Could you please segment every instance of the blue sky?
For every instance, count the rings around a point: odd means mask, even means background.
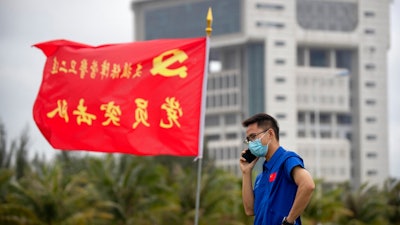
[[[19,0],[1,0],[0,7],[0,119],[5,125],[9,141],[18,138],[24,129],[28,128],[30,140],[31,153],[37,152],[50,158],[55,152],[44,139],[34,123],[32,116],[32,106],[40,85],[45,58],[41,51],[30,46],[36,43],[54,39],[67,39],[92,45],[98,45],[106,43],[112,43],[129,42],[133,40],[133,15],[130,5],[131,0],[70,0],[66,1],[44,0],[27,1]],[[393,0],[391,6],[391,47],[388,54],[388,77],[388,93],[389,109],[388,114],[389,128],[390,164],[390,175],[400,177],[400,163],[397,162],[400,157],[400,103],[398,99],[400,95],[400,89],[396,86],[400,84],[400,0]]]

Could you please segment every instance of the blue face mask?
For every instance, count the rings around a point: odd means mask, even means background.
[[[249,149],[252,154],[258,157],[265,157],[268,151],[268,144],[264,146],[261,142],[262,137],[253,141],[249,142]]]

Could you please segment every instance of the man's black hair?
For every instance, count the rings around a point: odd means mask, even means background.
[[[252,124],[257,123],[257,126],[263,129],[267,129],[272,128],[274,131],[277,139],[279,142],[279,126],[277,120],[271,116],[265,113],[258,113],[247,119],[242,122],[243,127],[247,127]]]

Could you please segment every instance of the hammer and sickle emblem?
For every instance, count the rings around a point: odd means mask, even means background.
[[[185,52],[178,49],[174,49],[165,52],[158,56],[153,59],[153,67],[150,71],[153,76],[158,75],[158,74],[162,76],[169,77],[178,76],[182,78],[186,78],[187,76],[187,68],[186,66],[182,66],[178,68],[174,69],[171,69],[168,67],[177,62],[182,63],[188,58],[187,54]],[[171,56],[164,59],[165,56],[169,56],[170,55]]]

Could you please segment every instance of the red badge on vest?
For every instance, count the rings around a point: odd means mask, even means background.
[[[273,172],[275,173],[271,173],[269,177],[269,182],[273,182],[276,178],[277,172]]]

